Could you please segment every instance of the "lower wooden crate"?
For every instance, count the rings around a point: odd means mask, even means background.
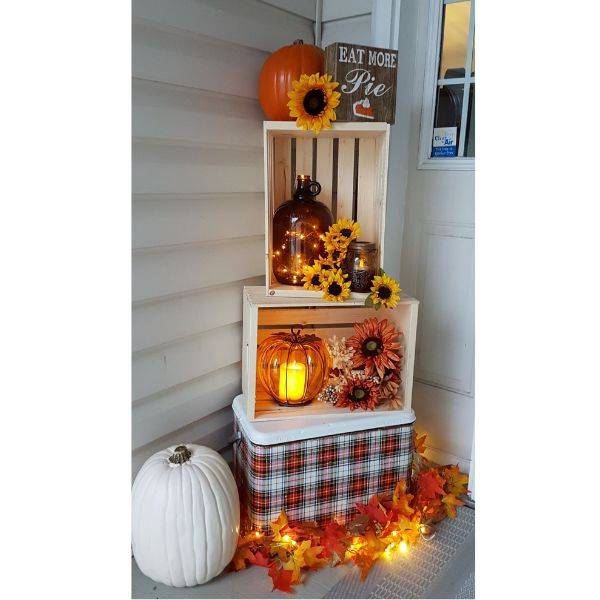
[[[354,334],[353,324],[371,317],[390,320],[401,333],[400,341],[403,347],[403,358],[401,372],[401,383],[399,392],[400,408],[391,408],[386,405],[377,408],[375,412],[384,414],[411,411],[411,405],[418,305],[418,300],[408,297],[403,298],[395,308],[377,310],[363,306],[362,301],[350,299],[343,303],[330,303],[320,298],[302,299],[267,295],[261,286],[244,288],[243,390],[246,401],[246,409],[249,420],[279,420],[299,417],[319,419],[324,416],[345,414],[355,419],[365,415],[364,411],[351,411],[347,408],[339,408],[316,400],[307,405],[294,407],[280,405],[269,396],[262,386],[257,375],[257,348],[267,336],[279,331],[288,332],[291,328],[300,326],[309,333],[313,333],[323,340],[335,335],[347,338]]]

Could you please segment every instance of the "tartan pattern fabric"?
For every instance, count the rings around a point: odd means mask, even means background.
[[[321,524],[334,519],[343,524],[354,515],[356,502],[366,503],[373,494],[390,493],[398,481],[409,476],[413,449],[412,424],[401,425],[297,441],[269,446],[256,445],[246,438],[235,420],[236,438],[234,457],[234,471],[240,494],[245,527],[265,532],[269,531],[269,522],[275,520],[284,508],[291,523],[314,521]]]

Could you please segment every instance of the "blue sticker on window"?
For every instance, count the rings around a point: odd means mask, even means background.
[[[457,127],[446,127],[442,128],[434,128],[433,135],[433,139],[431,157],[453,157],[457,156]]]

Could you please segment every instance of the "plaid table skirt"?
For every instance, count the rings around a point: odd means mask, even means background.
[[[242,526],[244,530],[251,529],[269,532],[269,522],[275,520],[284,508],[291,524],[313,520],[321,524],[335,519],[342,524],[355,515],[357,502],[366,503],[373,494],[391,493],[396,483],[409,476],[413,449],[412,424],[407,424],[265,446],[254,444],[245,436],[243,430],[235,419],[236,440],[234,447],[234,473],[239,488],[242,511]]]

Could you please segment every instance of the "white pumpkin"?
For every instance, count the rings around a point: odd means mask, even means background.
[[[132,544],[134,556],[141,571],[155,581],[177,587],[192,586],[205,583],[219,574],[230,562],[235,552],[238,538],[240,513],[238,492],[232,473],[224,459],[216,452],[209,448],[192,444],[172,446],[153,455],[143,465],[135,479],[132,492]]]

